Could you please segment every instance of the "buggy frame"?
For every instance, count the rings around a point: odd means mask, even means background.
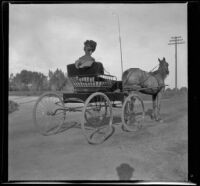
[[[117,78],[114,76],[106,74],[89,74],[85,75],[71,76],[69,78],[71,81],[75,91],[71,93],[63,92],[47,92],[40,96],[34,105],[33,114],[33,120],[36,127],[41,134],[46,135],[51,135],[62,131],[62,127],[66,120],[69,120],[69,114],[73,112],[81,114],[81,128],[89,144],[98,144],[102,143],[110,137],[114,133],[113,116],[113,108],[122,108],[121,116],[122,124],[122,129],[125,131],[136,131],[140,128],[145,116],[144,105],[143,101],[137,93],[140,89],[123,89],[118,92],[112,91],[112,85],[116,82]]]

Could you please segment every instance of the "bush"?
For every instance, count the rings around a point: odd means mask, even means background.
[[[181,87],[180,92],[184,94],[187,94],[188,92],[188,91],[187,87]]]
[[[19,104],[13,101],[9,100],[9,114],[19,109]]]

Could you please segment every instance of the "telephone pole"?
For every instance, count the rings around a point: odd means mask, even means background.
[[[121,67],[122,73],[123,75],[123,65],[122,52],[121,39],[120,27],[120,23],[119,16],[116,12],[112,12],[112,16],[113,15],[117,17],[117,22],[118,20],[117,24],[118,22],[118,27],[119,39],[120,49],[121,63]]]
[[[171,37],[171,39],[169,41],[168,45],[175,45],[175,90],[177,90],[177,45],[180,44],[184,44],[185,43],[182,38],[181,36],[173,36],[175,37]]]

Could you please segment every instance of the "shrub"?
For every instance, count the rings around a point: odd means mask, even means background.
[[[9,114],[19,109],[19,104],[13,101],[9,100]]]

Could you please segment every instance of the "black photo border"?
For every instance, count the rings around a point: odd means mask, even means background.
[[[2,49],[3,53],[2,58],[3,63],[1,65],[1,84],[3,85],[3,89],[1,89],[1,100],[2,105],[1,114],[2,121],[0,127],[1,125],[1,167],[0,178],[1,183],[22,183],[22,181],[15,180],[11,181],[8,180],[8,77],[9,75],[8,70],[9,60],[8,56],[9,50],[9,3],[16,4],[41,4],[76,3],[143,3],[187,3],[188,12],[187,10],[188,18],[187,20],[188,24],[188,182],[186,183],[196,184],[198,185],[200,176],[199,145],[199,132],[198,128],[199,122],[200,100],[199,81],[200,67],[199,69],[200,57],[199,47],[200,39],[200,1],[132,1],[107,1],[102,1],[1,1],[1,10],[2,42]],[[77,181],[68,180],[64,181],[47,181],[49,180],[43,181],[39,180],[37,181],[31,180],[29,181],[24,181],[24,183],[39,183],[37,182],[46,183],[78,183],[103,184],[107,183],[118,184],[126,184],[124,183],[136,184],[139,182],[141,185],[143,182],[139,180],[126,182],[120,181],[87,181],[83,180]]]

